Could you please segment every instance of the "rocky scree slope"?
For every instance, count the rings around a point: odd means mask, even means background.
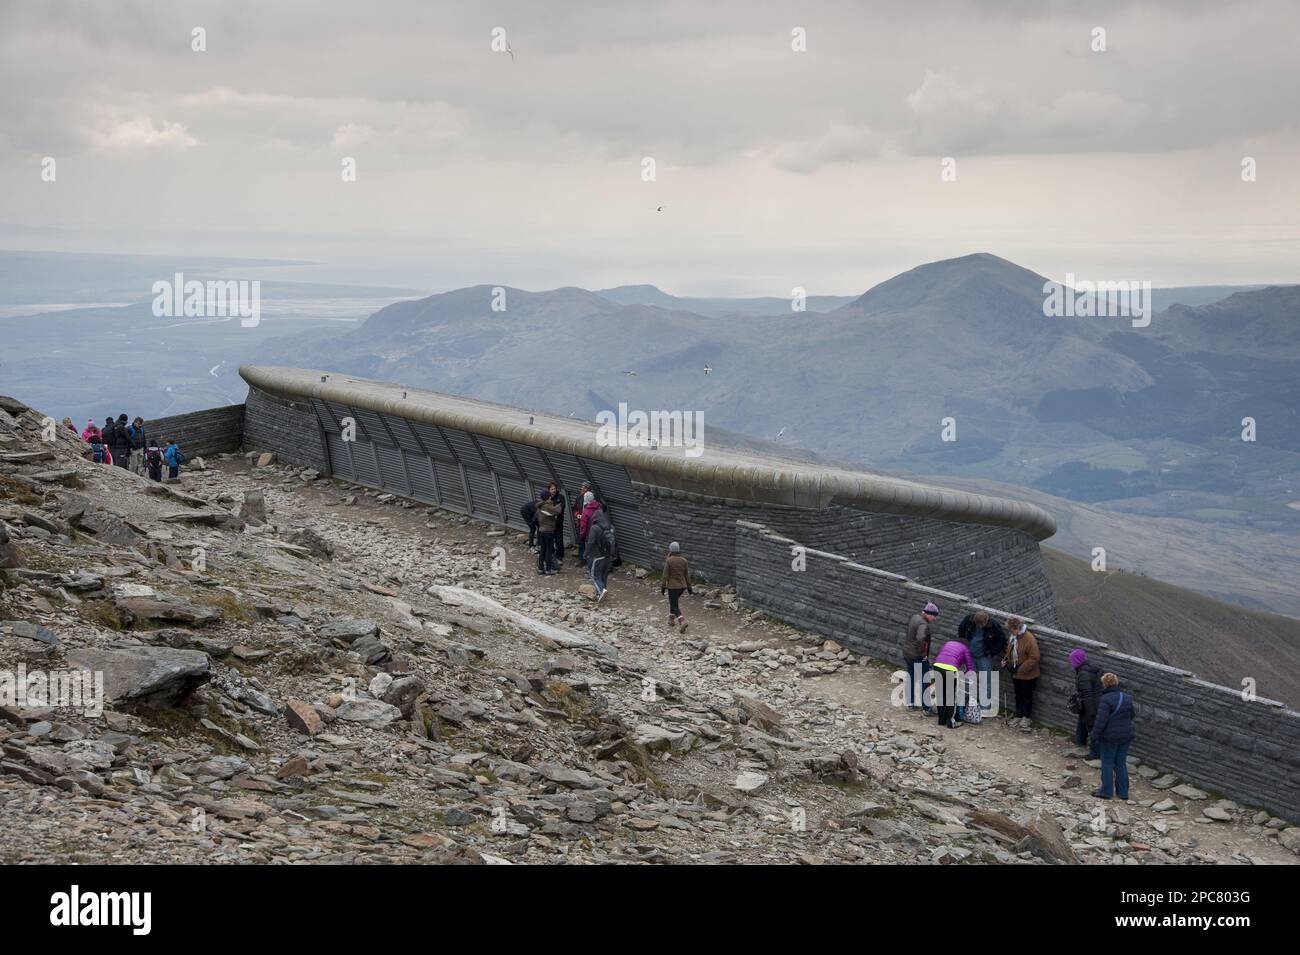
[[[86,668],[103,673],[107,703],[100,716],[35,701],[0,705],[0,862],[397,862],[500,863],[863,862],[1279,862],[1294,860],[1300,829],[1187,788],[1127,804],[1099,804],[1085,796],[1090,773],[1070,757],[1046,769],[1036,756],[1059,739],[994,723],[946,734],[889,706],[888,673],[829,643],[743,610],[729,590],[706,591],[692,606],[690,636],[667,631],[657,587],[644,570],[620,570],[606,603],[591,604],[579,569],[539,579],[520,535],[388,496],[335,484],[310,471],[235,458],[195,464],[178,483],[159,485],[82,459],[84,447],[70,432],[42,441],[42,415],[5,398],[0,408],[0,673]],[[983,758],[994,751],[1026,758],[1037,772]]]

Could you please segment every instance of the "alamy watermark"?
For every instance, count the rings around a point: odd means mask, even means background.
[[[182,272],[176,272],[172,280],[159,280],[151,286],[154,297],[152,308],[154,317],[221,318],[240,318],[241,327],[256,327],[260,322],[260,306],[261,296],[259,280],[186,280]]]
[[[683,447],[686,457],[697,457],[703,454],[703,411],[657,410],[652,411],[630,410],[626,402],[620,402],[617,411],[603,410],[596,415],[598,426],[596,441],[601,447]]]
[[[1076,280],[1073,273],[1067,273],[1065,283],[1045,282],[1043,286],[1044,299],[1043,314],[1047,317],[1129,317],[1134,328],[1144,328],[1150,325],[1152,310],[1152,287],[1150,281],[1102,281]]]
[[[0,670],[0,705],[9,707],[60,708],[79,710],[87,717],[96,718],[103,714],[104,692],[103,671],[68,669],[50,670],[29,670],[21,662],[15,670]]]

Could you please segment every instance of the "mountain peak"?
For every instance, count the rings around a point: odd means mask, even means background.
[[[991,253],[981,252],[923,264],[876,285],[844,308],[870,312],[892,311],[928,305],[951,306],[975,293],[994,291],[1041,304],[1044,277]]]

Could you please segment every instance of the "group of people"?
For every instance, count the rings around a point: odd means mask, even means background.
[[[932,601],[910,619],[902,647],[907,708],[929,714],[934,712],[941,726],[957,728],[966,722],[957,681],[972,681],[975,689],[964,706],[986,712],[992,707],[992,674],[995,670],[1008,672],[1014,689],[1015,707],[1012,725],[1027,726],[1031,723],[1035,690],[1041,675],[1041,653],[1037,639],[1020,617],[1008,617],[1005,627],[983,609],[966,615],[958,626],[956,639],[944,642],[931,661],[933,632],[940,610]],[[1126,757],[1135,734],[1133,696],[1122,688],[1116,674],[1101,672],[1080,647],[1068,655],[1076,685],[1069,704],[1077,716],[1075,743],[1089,748],[1089,758],[1101,760],[1101,785],[1093,794],[1102,799],[1128,799],[1129,782]],[[926,672],[935,668],[933,709],[925,692]],[[975,722],[981,713],[972,713]]]
[[[160,444],[148,435],[144,419],[138,416],[129,423],[125,412],[116,419],[107,417],[102,427],[96,425],[93,419],[88,420],[85,428],[79,433],[70,418],[65,418],[62,424],[89,445],[88,454],[94,462],[117,466],[155,481],[162,481],[164,467],[170,480],[178,480],[181,466],[188,460],[174,440],[167,438]]]
[[[520,513],[529,528],[528,546],[537,556],[537,576],[547,576],[559,573],[564,564],[566,519],[571,516],[576,530],[578,563],[586,568],[595,592],[594,601],[601,603],[607,594],[609,572],[622,564],[616,532],[607,505],[598,500],[590,482],[584,480],[581,485],[577,505],[570,515],[567,495],[552,481],[535,501],[530,500],[521,506]],[[680,543],[670,543],[661,578],[661,592],[669,600],[669,626],[684,633],[688,626],[680,604],[682,594],[693,594],[688,561],[681,551]]]

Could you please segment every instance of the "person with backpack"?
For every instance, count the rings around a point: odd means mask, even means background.
[[[88,441],[90,445],[92,462],[100,464],[112,464],[111,454],[103,441],[102,435],[98,428],[90,427]]]
[[[1085,651],[1077,647],[1069,654],[1069,661],[1075,675],[1075,689],[1070,700],[1071,709],[1077,714],[1075,741],[1078,746],[1089,746],[1089,759],[1099,759],[1099,752],[1095,742],[1090,741],[1091,731],[1096,719],[1099,700],[1101,695],[1100,670],[1096,665],[1089,662]]]
[[[1108,672],[1100,677],[1101,694],[1091,735],[1098,745],[1101,762],[1101,781],[1099,789],[1092,794],[1098,798],[1127,800],[1129,796],[1129,782],[1127,756],[1130,745],[1135,736],[1134,720],[1136,709],[1132,696],[1123,689],[1117,676]]]
[[[935,681],[936,689],[936,706],[939,725],[949,728],[956,728],[962,725],[956,715],[959,708],[957,704],[959,693],[957,681],[974,670],[974,662],[968,646],[959,640],[953,640],[945,643],[933,660],[933,668],[938,671]]]
[[[144,457],[148,444],[143,418],[137,416],[127,430],[130,447],[130,470],[134,473],[144,476],[146,468]]]
[[[166,447],[163,453],[164,459],[168,466],[168,480],[173,481],[178,479],[180,466],[187,462],[187,458],[173,439],[166,439]]]
[[[587,521],[586,550],[591,578],[597,592],[596,599],[597,603],[602,602],[606,594],[608,574],[618,556],[613,525],[599,505],[595,504],[594,509],[589,511],[588,506],[584,504],[584,517]]]
[[[163,452],[156,443],[150,443],[144,454],[144,462],[147,473],[149,479],[158,482],[162,482],[162,470],[164,463]]]
[[[967,644],[974,662],[977,677],[978,697],[982,710],[988,711],[992,708],[993,680],[992,675],[996,670],[1007,643],[1006,631],[987,611],[979,610],[965,616],[958,627],[958,639]]]
[[[1031,722],[1034,692],[1041,673],[1040,666],[1041,656],[1036,638],[1019,617],[1013,616],[1007,620],[1008,644],[1001,661],[1001,666],[1011,672],[1015,696],[1015,716],[1011,722],[1027,728]]]
[[[128,432],[128,419],[124,412],[118,418],[109,441],[115,464],[120,468],[129,470],[132,445],[130,436]]]
[[[535,509],[538,528],[537,575],[550,575],[556,572],[553,562],[553,542],[556,531],[556,525],[562,513],[557,502],[551,499],[549,492],[543,492],[542,498]]]
[[[680,599],[683,592],[693,595],[688,562],[681,552],[680,544],[675,541],[669,544],[669,554],[664,563],[661,579],[661,595],[666,594],[669,599],[669,627],[679,627],[679,632],[685,633],[687,624],[680,608]]]
[[[90,444],[92,434],[100,434],[99,430],[95,424],[93,419],[88,419],[86,428],[81,433],[82,440]]]
[[[927,716],[932,712],[926,700],[924,678],[930,667],[929,660],[931,640],[931,627],[939,615],[939,608],[932,602],[927,604],[922,612],[911,616],[902,646],[902,653],[905,676],[906,705],[909,710],[915,710],[919,706]]]

